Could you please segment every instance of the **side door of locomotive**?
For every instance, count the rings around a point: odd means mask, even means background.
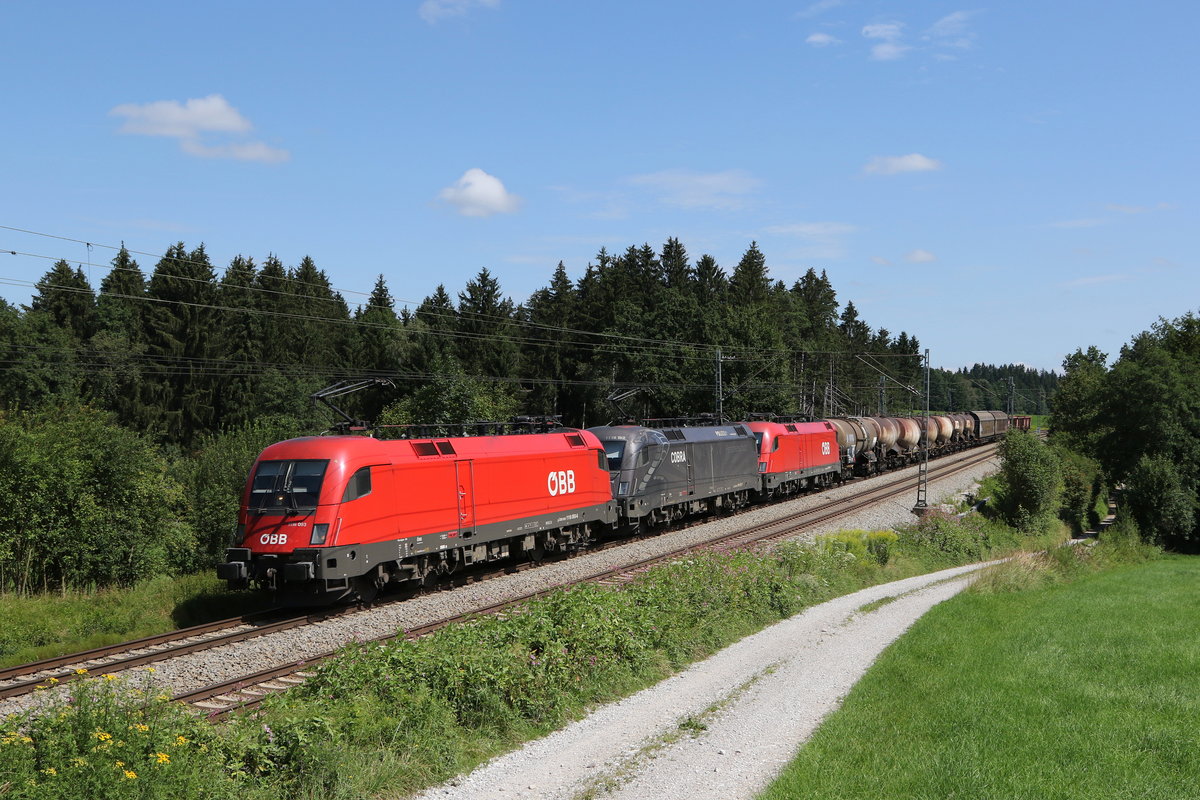
[[[474,465],[472,460],[459,460],[454,462],[455,467],[458,525],[460,535],[472,533],[476,524],[475,494],[474,479]]]

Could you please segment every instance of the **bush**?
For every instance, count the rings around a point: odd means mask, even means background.
[[[1144,536],[1151,542],[1176,545],[1187,541],[1195,535],[1197,498],[1195,492],[1187,489],[1176,465],[1164,456],[1149,456],[1143,455],[1128,478],[1126,498],[1133,516]]]
[[[1044,526],[1047,518],[1056,510],[1056,503],[1061,481],[1059,465],[1053,453],[1033,434],[1017,430],[1009,430],[1001,444],[1000,453],[1003,462],[1000,473],[999,505],[1002,515],[1012,525],[1025,532],[1035,531]]]
[[[230,765],[217,729],[182,706],[170,703],[167,694],[157,694],[147,681],[139,687],[130,687],[114,675],[76,680],[59,689],[38,712],[8,716],[0,729],[0,792],[6,799],[59,798],[179,798],[194,797],[244,799],[247,774]]]
[[[818,546],[844,551],[863,561],[869,560],[881,566],[888,564],[892,548],[899,539],[898,534],[892,531],[874,531],[850,530],[828,535],[818,536],[816,540]]]
[[[0,588],[25,593],[91,585],[129,585],[144,577],[177,570],[195,547],[194,531],[183,521],[183,488],[168,475],[166,463],[148,439],[114,424],[106,414],[84,407],[66,407],[34,414],[19,414],[0,421],[0,552]]]

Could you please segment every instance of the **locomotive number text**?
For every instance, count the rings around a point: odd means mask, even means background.
[[[283,545],[287,544],[287,533],[275,533],[271,534],[263,533],[260,538],[260,543],[266,545],[271,545],[276,544]]]
[[[549,494],[553,496],[576,492],[576,482],[573,469],[568,471],[549,472],[547,482]]]

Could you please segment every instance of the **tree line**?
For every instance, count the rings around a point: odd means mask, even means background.
[[[447,422],[488,413],[559,415],[571,425],[600,424],[616,413],[606,399],[615,389],[642,388],[625,410],[646,417],[673,417],[712,412],[718,404],[717,371],[721,374],[721,407],[729,419],[760,412],[822,416],[906,411],[923,407],[922,351],[917,337],[869,326],[851,301],[841,305],[827,274],[810,269],[790,287],[770,276],[764,255],[753,242],[729,275],[708,254],[694,261],[674,237],[657,252],[647,244],[614,256],[602,249],[575,282],[560,262],[547,284],[519,305],[504,294],[496,277],[485,267],[454,297],[442,286],[417,306],[398,311],[382,274],[368,300],[353,309],[309,257],[290,269],[272,255],[261,264],[239,255],[218,275],[203,245],[190,250],[181,242],[170,248],[148,276],[123,248],[95,292],[80,268],[61,260],[43,277],[28,309],[0,302],[0,345],[7,368],[0,380],[0,408],[24,409],[77,400],[111,412],[121,425],[147,433],[159,442],[187,448],[206,435],[281,414],[320,425],[308,397],[313,391],[343,378],[387,377],[396,384],[392,390],[361,393],[345,401],[355,416],[368,421]],[[930,381],[934,409],[1005,408],[1013,396],[1019,413],[1039,413],[1053,389],[1054,373],[980,365],[955,372],[935,370]],[[459,399],[448,409],[432,400],[449,395]]]
[[[1055,438],[1098,464],[1109,481],[1126,486],[1125,499],[1144,536],[1171,547],[1195,549],[1200,542],[1200,318],[1190,312],[1174,320],[1163,319],[1125,344],[1111,367],[1107,355],[1094,346],[1078,349],[1064,360],[1064,375],[1052,403],[1051,429]]]

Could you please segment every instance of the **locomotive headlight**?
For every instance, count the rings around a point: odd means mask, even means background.
[[[760,462],[758,471],[761,473],[765,473],[767,470],[767,466],[768,466],[766,462]]]
[[[313,524],[313,526],[310,543],[315,546],[324,544],[326,540],[329,528],[329,523]]]
[[[624,495],[628,493],[629,486],[629,482],[620,482],[618,490],[618,495]]]

